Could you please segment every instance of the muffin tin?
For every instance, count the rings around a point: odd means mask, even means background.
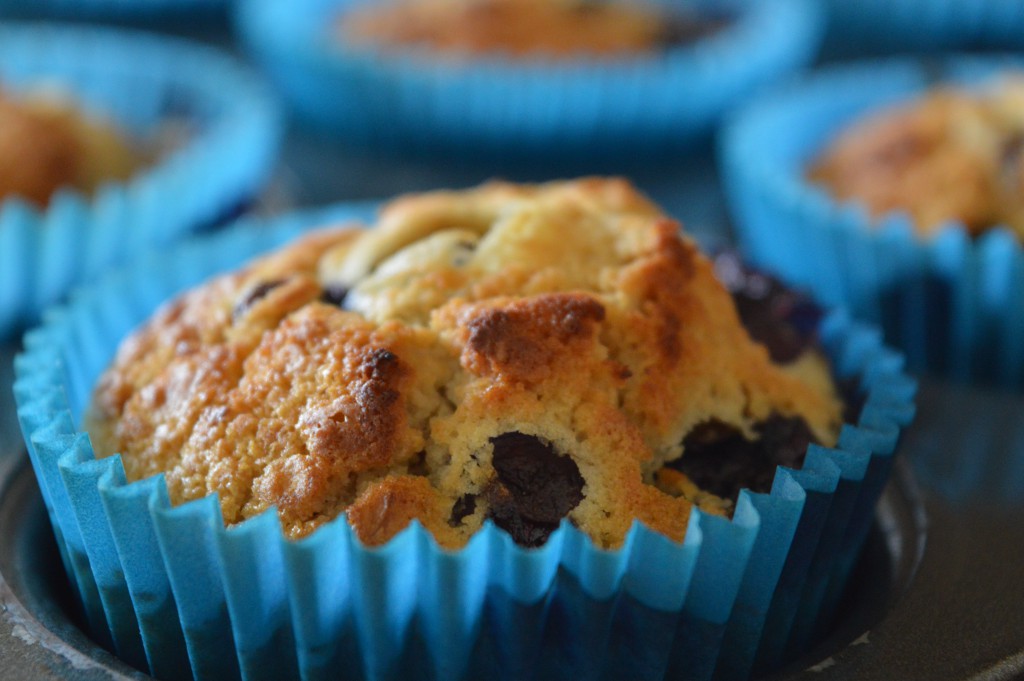
[[[807,655],[773,676],[770,680],[837,681],[876,679],[1010,679],[1024,676],[1024,588],[1020,572],[1024,559],[1024,461],[1024,429],[1018,415],[1024,412],[1024,395],[965,387],[926,379],[918,395],[918,418],[905,437],[903,459],[885,493],[852,584],[832,633]],[[16,679],[151,679],[112,655],[83,633],[50,528],[14,415],[11,365],[17,345],[0,346],[0,677]],[[293,196],[304,205],[342,198],[368,198],[434,186],[464,186],[489,177],[494,168],[461,164],[442,168],[424,162],[374,159],[320,144],[294,130],[284,153]],[[679,168],[650,168],[635,177],[639,184],[684,221],[704,244],[727,242],[730,237],[710,152],[705,151]],[[512,179],[546,179],[529,167],[500,169]],[[321,172],[327,162],[332,172]]]

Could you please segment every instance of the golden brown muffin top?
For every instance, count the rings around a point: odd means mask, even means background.
[[[29,97],[13,98],[0,90],[0,199],[13,196],[21,197],[44,208],[55,191],[63,187],[72,187],[87,193],[95,191],[103,182],[127,179],[140,162],[124,137],[109,123],[83,114],[62,97],[37,93]]]
[[[999,225],[1007,225],[1024,239],[1024,78],[1016,77],[979,92],[945,88],[930,92],[915,101],[870,114],[841,133],[812,166],[808,174],[812,181],[822,184],[840,199],[863,201],[874,218],[895,210],[907,211],[920,234],[927,235],[948,222],[961,221],[973,236]]]
[[[490,517],[524,545],[539,545],[565,516],[605,547],[619,546],[635,518],[674,539],[683,538],[692,502],[722,513],[729,505],[662,471],[664,464],[685,455],[683,441],[697,429],[753,440],[773,418],[799,422],[819,443],[834,444],[841,411],[825,366],[811,358],[779,367],[741,326],[730,295],[716,279],[711,264],[668,218],[623,180],[586,179],[532,186],[492,183],[464,192],[436,192],[400,198],[384,207],[373,230],[332,229],[315,232],[231,274],[221,276],[165,305],[124,342],[96,388],[87,426],[99,456],[121,452],[130,481],[164,472],[174,503],[219,493],[225,523],[237,523],[276,504],[286,534],[299,538],[345,511],[362,541],[380,545],[416,518],[446,547],[459,547]]]
[[[580,56],[626,56],[656,51],[670,44],[691,41],[717,30],[724,22],[715,20],[701,21],[681,16],[671,16],[641,2],[577,0],[408,0],[404,2],[370,5],[345,13],[340,20],[340,28],[346,40],[354,44],[370,44],[394,47],[423,46],[443,55],[481,55],[495,53],[518,56],[530,55],[557,58]]]

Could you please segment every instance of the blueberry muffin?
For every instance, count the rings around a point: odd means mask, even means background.
[[[817,159],[809,171],[809,178],[842,200],[855,200],[863,203],[875,219],[895,209],[909,213],[919,234],[928,235],[943,225],[955,221],[963,224],[973,236],[1003,224],[1024,238],[1024,79],[1016,76],[977,92],[944,87],[927,93],[918,100],[873,113],[844,130]]]
[[[675,44],[685,44],[714,33],[725,24],[722,18],[701,18],[678,13],[666,13],[641,3],[621,1],[601,2],[586,0],[411,0],[401,3],[373,4],[347,12],[340,18],[340,30],[347,43],[395,47],[421,46],[445,55],[480,55],[494,53],[515,56],[531,55],[552,58],[567,58],[579,56],[624,56],[653,52]]]
[[[344,512],[363,543],[383,544],[415,518],[445,547],[460,547],[489,518],[524,546],[540,546],[565,517],[605,548],[619,547],[635,519],[677,541],[683,537],[692,505],[727,515],[740,485],[766,490],[778,462],[798,466],[808,443],[835,444],[843,409],[826,362],[812,343],[816,317],[764,280],[719,262],[719,274],[732,285],[741,311],[708,260],[671,220],[621,179],[586,179],[533,186],[494,183],[463,192],[437,192],[400,198],[383,209],[374,230],[327,229],[310,235],[233,273],[221,276],[165,305],[124,343],[97,385],[86,422],[98,456],[120,453],[130,481],[163,473],[174,503],[218,493],[225,523],[238,523],[275,505],[286,534],[297,539]],[[760,342],[741,324],[741,313]]]
[[[62,187],[74,188],[89,194],[105,182],[126,180],[135,170],[142,160],[126,138],[109,122],[81,112],[63,96],[38,92],[30,96],[15,98],[0,89],[0,199],[17,196],[45,208],[53,193]]]

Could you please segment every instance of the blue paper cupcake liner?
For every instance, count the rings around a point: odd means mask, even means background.
[[[823,52],[832,57],[848,57],[943,50],[992,49],[1019,49],[1024,47],[1024,4],[1016,0],[986,0],[979,2],[954,0],[825,0],[827,23]]]
[[[75,283],[92,279],[114,264],[129,260],[147,248],[161,246],[192,230],[209,224],[256,197],[272,169],[280,137],[280,115],[272,96],[256,78],[235,61],[211,49],[181,41],[110,29],[28,24],[0,25],[0,85],[11,92],[43,85],[65,92],[84,108],[107,116],[136,138],[145,139],[158,135],[164,123],[185,124],[188,138],[127,181],[103,185],[91,197],[72,190],[58,190],[44,211],[16,198],[0,200],[0,339],[37,318],[43,307],[58,300]]]
[[[636,524],[620,550],[602,551],[566,521],[541,549],[525,550],[489,521],[461,551],[445,552],[417,522],[380,548],[364,548],[342,516],[299,542],[284,539],[273,510],[225,530],[215,496],[171,508],[162,476],[127,484],[119,456],[96,460],[80,422],[94,381],[111,359],[119,340],[171,295],[296,236],[306,227],[367,217],[367,207],[341,206],[321,212],[244,225],[185,244],[172,254],[138,263],[75,295],[68,306],[50,310],[43,325],[26,336],[24,353],[17,358],[15,391],[20,422],[66,567],[94,635],[131,663],[163,679],[390,679],[423,678],[740,679],[790,658],[827,624],[868,530],[904,426],[913,418],[916,384],[902,372],[902,356],[882,346],[879,335],[835,313],[822,324],[821,335],[838,377],[858,377],[865,403],[857,424],[844,426],[836,449],[811,446],[802,470],[778,469],[771,494],[741,493],[732,521],[693,510],[685,540],[677,544]]]
[[[962,226],[954,223],[928,239],[916,235],[907,213],[890,213],[874,226],[862,204],[838,201],[804,178],[806,167],[845,126],[869,112],[918,97],[939,81],[968,86],[988,83],[1004,71],[1024,66],[1022,59],[952,57],[941,61],[892,60],[830,69],[780,89],[750,104],[729,123],[723,136],[720,164],[741,244],[750,260],[811,291],[827,305],[847,305],[854,315],[881,325],[888,341],[905,350],[912,371],[937,373],[959,381],[972,381],[1018,389],[1024,384],[1024,250],[1008,229],[996,229],[973,241]]]
[[[213,19],[227,11],[231,0],[30,0],[0,0],[0,13],[6,16],[22,19],[50,19],[73,20],[77,19],[151,22],[158,21],[187,19],[192,22]]]
[[[461,154],[551,154],[586,157],[664,153],[708,136],[723,112],[762,85],[812,61],[824,25],[821,11],[813,0],[692,0],[684,5],[698,12],[735,12],[735,22],[709,38],[653,56],[619,60],[566,61],[514,60],[491,56],[458,62],[418,50],[387,52],[344,44],[335,22],[346,11],[374,0],[298,0],[286,3],[269,0],[251,0],[238,5],[236,24],[251,53],[280,87],[301,119],[350,143],[379,148],[457,152]],[[678,9],[678,1],[653,0]]]

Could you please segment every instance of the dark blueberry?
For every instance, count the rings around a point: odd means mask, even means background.
[[[785,320],[794,327],[797,333],[804,338],[815,338],[823,316],[822,308],[804,296],[794,296],[789,300],[788,307],[785,311]]]
[[[410,475],[426,476],[430,473],[426,463],[426,451],[420,451],[408,462],[408,471]]]
[[[476,497],[473,495],[465,494],[454,502],[448,523],[452,527],[456,527],[462,524],[463,520],[474,513],[476,508]]]
[[[323,288],[320,298],[321,302],[339,307],[343,307],[346,298],[349,292],[348,288],[339,284],[326,284]]]
[[[724,252],[715,257],[715,270],[718,277],[732,294],[741,321],[753,339],[766,346],[773,360],[782,363],[792,362],[816,343],[818,327],[823,315],[822,309],[809,298],[788,288],[779,280],[746,267],[735,252]]]
[[[262,282],[255,287],[234,307],[232,314],[234,320],[241,316],[255,303],[264,297],[271,291],[276,288],[285,283],[285,279]]]
[[[699,425],[688,434],[683,443],[684,451],[682,456],[667,465],[685,474],[701,489],[726,499],[736,500],[741,488],[748,488],[756,492],[770,492],[777,465],[798,468],[802,465],[807,447],[814,439],[804,419],[785,417],[776,414],[755,426],[755,440],[748,440],[736,429],[717,421],[712,421]]]
[[[849,377],[836,380],[836,385],[839,395],[843,401],[844,405],[843,419],[845,423],[855,424],[857,423],[866,400],[866,396],[861,386],[859,377]]]
[[[494,449],[493,464],[496,476],[484,491],[490,508],[489,515],[497,525],[508,532],[518,544],[528,547],[535,547],[543,544],[561,521],[583,498],[582,490],[584,481],[571,457],[559,455],[552,446],[536,437],[517,432],[508,432],[490,439]]]

